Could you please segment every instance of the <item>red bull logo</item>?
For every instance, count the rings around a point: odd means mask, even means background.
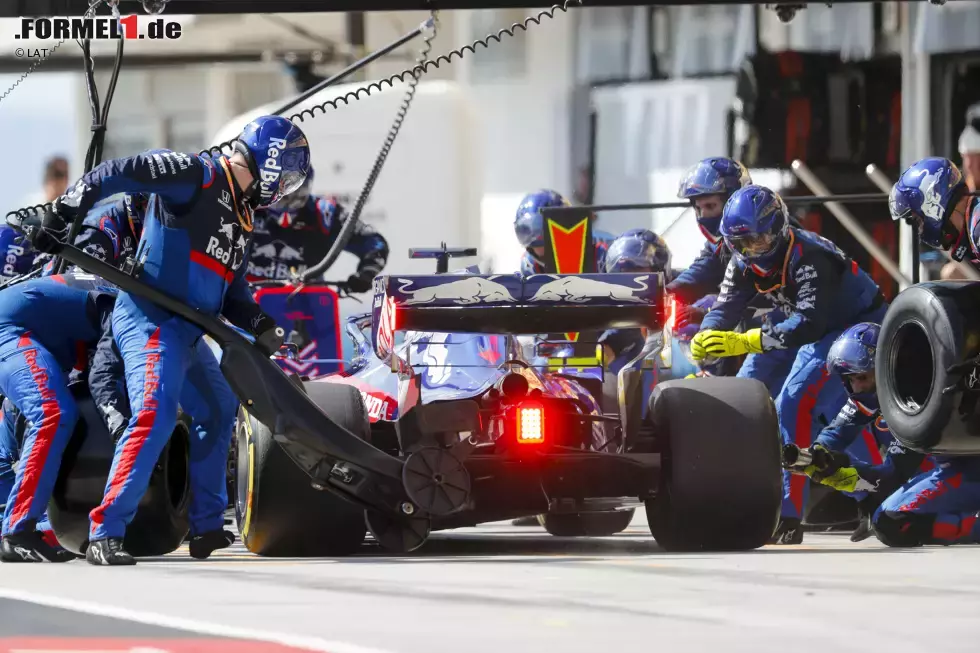
[[[160,360],[160,354],[156,353],[149,353],[146,358],[146,362],[143,391],[143,411],[155,411],[158,406],[156,394],[160,386],[160,377],[157,369],[157,365]]]
[[[24,353],[31,375],[43,400],[48,401],[53,401],[56,399],[55,394],[51,389],[48,382],[48,376],[46,370],[37,363],[37,349],[29,349]]]

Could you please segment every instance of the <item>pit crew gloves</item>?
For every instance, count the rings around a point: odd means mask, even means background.
[[[285,339],[285,330],[278,326],[273,318],[267,315],[263,314],[253,322],[253,333],[256,335],[255,344],[266,356],[271,356],[277,352],[282,346]]]
[[[844,453],[831,451],[820,445],[814,445],[812,448],[816,464],[812,464],[804,468],[803,473],[813,480],[836,490],[844,492],[855,492],[861,478],[856,468],[852,467],[849,456]]]
[[[726,357],[739,356],[751,353],[756,354],[763,353],[761,329],[757,328],[743,333],[728,331],[705,330],[697,333],[691,341],[691,355],[697,361],[702,360],[709,355],[716,357]]]
[[[42,219],[40,227],[34,229],[30,236],[31,246],[40,253],[49,254],[57,253],[61,249],[68,232],[68,225],[66,219],[59,213],[57,205],[51,209],[47,210]]]
[[[346,283],[348,290],[353,293],[362,293],[371,290],[373,283],[374,276],[369,270],[367,275],[362,272],[350,275]]]
[[[682,306],[678,308],[675,317],[675,322],[674,327],[675,331],[683,328],[689,325],[700,325],[709,309],[693,305],[689,306]]]

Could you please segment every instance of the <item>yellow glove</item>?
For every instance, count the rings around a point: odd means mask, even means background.
[[[757,328],[744,333],[729,331],[723,331],[707,330],[698,332],[691,341],[691,353],[694,360],[702,360],[708,355],[719,357],[725,357],[738,356],[750,353],[762,353],[761,334],[761,329]]]
[[[822,478],[817,477],[818,482],[839,491],[852,493],[856,491],[858,485],[862,480],[857,470],[852,467],[842,467],[832,474]],[[816,471],[815,467],[811,466],[803,470],[807,475],[812,477],[811,470]]]
[[[692,373],[684,377],[686,379],[691,379],[698,378],[696,374]]]

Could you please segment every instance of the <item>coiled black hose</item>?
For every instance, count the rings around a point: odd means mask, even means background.
[[[321,261],[303,273],[303,282],[324,274],[340,255],[352,235],[364,206],[380,173],[414,96],[417,86],[422,75],[438,68],[442,63],[451,64],[454,57],[461,58],[469,51],[475,54],[477,45],[488,49],[490,42],[500,42],[503,36],[515,36],[518,29],[526,32],[530,24],[540,24],[543,18],[552,19],[558,11],[567,12],[570,5],[582,5],[582,0],[565,0],[562,4],[553,6],[484,38],[431,60],[426,60],[435,33],[426,38],[419,63],[411,68],[300,112],[289,119],[301,121],[306,117],[312,118],[316,116],[316,109],[325,114],[328,108],[338,109],[341,103],[346,106],[351,100],[356,100],[382,90],[385,84],[392,88],[395,81],[404,81],[406,76],[411,76],[407,93],[393,125],[365,184],[334,243]]]

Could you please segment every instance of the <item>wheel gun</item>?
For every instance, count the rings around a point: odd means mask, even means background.
[[[793,474],[807,475],[804,470],[812,466],[819,474],[811,477],[815,479],[835,473],[839,469],[850,465],[850,460],[847,454],[828,450],[821,446],[816,446],[804,449],[794,444],[784,444],[782,450],[782,467]]]

